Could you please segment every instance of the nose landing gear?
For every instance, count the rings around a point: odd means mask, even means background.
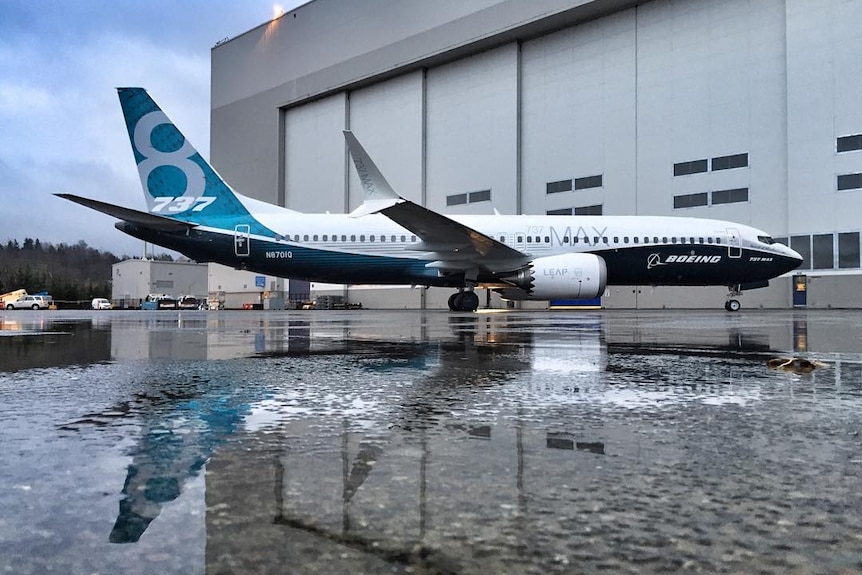
[[[738,312],[741,308],[741,304],[738,299],[734,298],[741,296],[742,292],[739,285],[731,285],[729,287],[728,300],[726,301],[724,306],[726,311],[733,312]]]

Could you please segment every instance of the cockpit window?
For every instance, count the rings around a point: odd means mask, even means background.
[[[761,242],[765,244],[770,245],[776,243],[774,239],[772,237],[768,236],[758,236],[757,239]]]

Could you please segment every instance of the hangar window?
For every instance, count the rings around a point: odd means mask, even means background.
[[[834,249],[833,234],[817,234],[812,237],[812,260],[814,269],[830,269],[834,268]]]
[[[546,211],[547,216],[548,215],[572,215],[573,211],[572,208],[563,208],[561,209],[555,209]]]
[[[839,268],[860,268],[860,236],[859,232],[838,233],[838,264]]]
[[[862,173],[856,173],[852,174],[837,175],[837,187],[838,191],[862,188]]]
[[[862,134],[856,134],[837,138],[837,153],[858,150],[862,150]]]
[[[447,196],[447,206],[461,205],[467,203],[467,196],[466,192],[461,194],[456,194]]]
[[[572,180],[562,180],[564,181],[548,182],[546,185],[546,194],[549,194],[572,191]]]
[[[674,196],[674,209],[681,209],[702,206],[706,206],[708,203],[708,194],[704,192],[702,193],[687,194]]]
[[[722,170],[739,168],[748,166],[748,153],[739,154],[712,158],[712,171],[717,171]]]
[[[491,191],[489,188],[488,190],[484,190],[472,192],[468,193],[468,203],[475,203],[487,201],[491,201]]]
[[[674,176],[683,176],[698,173],[707,172],[708,167],[706,158],[697,160],[677,163],[673,165]]]
[[[574,186],[575,190],[579,190],[599,187],[603,187],[603,177],[600,173],[599,175],[577,178],[574,181]]]
[[[791,236],[790,241],[790,247],[802,256],[803,261],[799,268],[800,269],[811,269],[811,236],[807,235],[801,235],[799,236]]]
[[[602,215],[603,211],[603,207],[602,203],[597,205],[574,207],[574,215]]]
[[[748,188],[738,188],[734,189],[712,191],[712,204],[715,205],[731,203],[747,202],[749,199],[749,192]]]

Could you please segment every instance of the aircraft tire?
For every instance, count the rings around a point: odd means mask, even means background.
[[[726,301],[725,308],[726,310],[732,312],[736,312],[741,309],[741,305],[739,301],[734,299]]]
[[[478,308],[479,302],[479,298],[477,294],[472,291],[467,292],[463,292],[461,295],[460,308],[461,311],[470,312],[475,312]]]
[[[479,297],[474,291],[465,291],[463,292],[458,292],[449,297],[448,303],[450,311],[473,312],[478,309],[479,303]]]
[[[453,312],[458,311],[458,308],[456,304],[459,296],[461,292],[456,292],[451,295],[448,300],[448,304],[449,310]]]

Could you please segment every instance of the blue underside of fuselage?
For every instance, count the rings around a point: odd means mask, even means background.
[[[132,236],[177,251],[198,262],[212,262],[273,276],[339,284],[360,284],[421,285],[445,287],[460,287],[464,281],[460,274],[440,275],[436,269],[426,267],[432,260],[388,255],[373,255],[319,248],[306,245],[251,238],[246,247],[237,248],[233,234],[191,229],[187,232],[163,232],[134,224],[121,222],[116,227]],[[792,270],[798,265],[798,261],[755,250],[736,250],[732,256],[726,245],[658,245],[601,249],[590,252],[605,259],[608,272],[607,285],[676,285],[691,286],[743,284],[767,280]],[[495,278],[479,276],[479,282],[493,282]]]

